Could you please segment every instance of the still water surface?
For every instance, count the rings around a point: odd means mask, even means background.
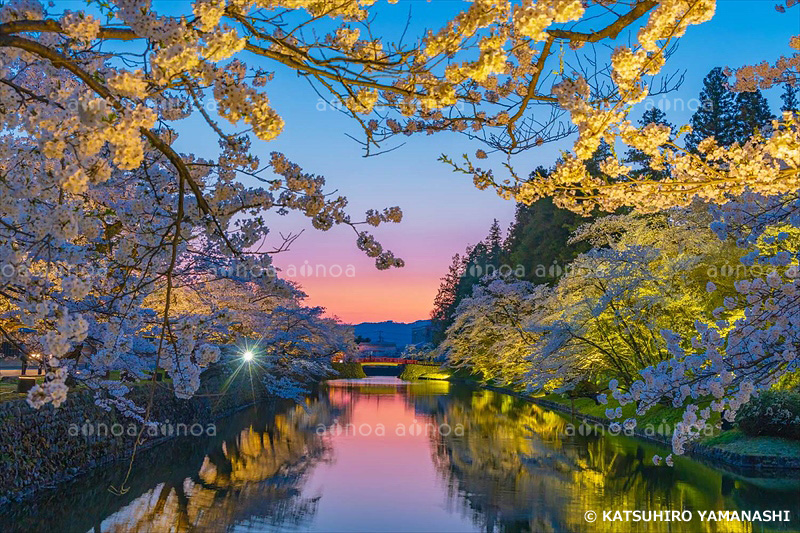
[[[565,532],[622,531],[709,531],[713,532],[800,531],[800,480],[776,477],[745,477],[682,458],[671,468],[653,466],[653,454],[667,455],[667,450],[630,438],[579,434],[568,430],[569,418],[506,395],[438,382],[407,383],[387,376],[330,382],[304,405],[263,406],[244,411],[219,424],[216,437],[177,439],[139,455],[127,494],[115,495],[107,490],[124,476],[127,465],[119,462],[28,502],[0,509],[2,531],[108,531],[112,532],[215,531],[432,531],[439,532],[498,531]],[[692,523],[634,523],[586,522],[586,511],[623,510],[692,510]],[[697,510],[791,510],[791,523],[700,522]]]

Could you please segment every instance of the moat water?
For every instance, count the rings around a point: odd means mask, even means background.
[[[205,531],[413,531],[436,532],[497,531],[568,532],[622,531],[721,532],[800,531],[800,480],[793,477],[736,474],[686,458],[678,458],[672,468],[652,464],[653,454],[664,456],[670,451],[632,438],[576,430],[569,417],[503,394],[433,381],[406,383],[393,377],[330,381],[303,405],[262,406],[243,411],[218,424],[216,436],[178,438],[139,454],[124,494],[110,492],[124,478],[128,464],[114,463],[27,502],[0,508],[1,531],[128,532]],[[707,511],[788,511],[789,521],[761,522],[712,520]],[[604,511],[680,511],[684,521],[604,521]]]

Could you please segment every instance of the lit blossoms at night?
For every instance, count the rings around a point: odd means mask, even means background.
[[[686,0],[339,0],[140,0],[78,1],[0,0],[0,464],[0,519],[8,531],[231,531],[800,531],[800,122],[800,29],[797,2]]]

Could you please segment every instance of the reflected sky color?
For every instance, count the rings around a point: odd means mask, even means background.
[[[431,439],[423,427],[431,420],[409,408],[405,387],[417,387],[421,384],[402,384],[396,387],[397,378],[375,378],[368,380],[379,388],[381,382],[388,383],[388,388],[375,394],[350,388],[352,381],[331,382],[330,399],[333,406],[351,407],[351,416],[340,422],[341,434],[331,428],[330,445],[336,452],[333,462],[319,465],[310,477],[303,491],[304,497],[321,496],[315,519],[307,531],[472,531],[475,527],[469,518],[455,512],[448,501],[446,488],[430,457]],[[448,384],[442,383],[439,392],[446,392]],[[385,434],[380,437],[378,429],[383,425]]]
[[[440,278],[445,274],[453,254],[463,252],[465,246],[484,238],[494,217],[506,228],[513,217],[514,205],[487,191],[477,191],[468,176],[453,173],[436,159],[442,152],[455,156],[474,152],[483,145],[456,134],[405,137],[386,149],[405,144],[392,152],[364,159],[359,145],[345,134],[358,136],[358,129],[350,119],[333,109],[318,110],[318,97],[305,78],[280,69],[267,88],[272,104],[286,120],[285,132],[271,143],[254,142],[253,149],[266,162],[270,151],[281,151],[307,171],[326,176],[330,187],[349,197],[352,213],[399,204],[406,214],[401,224],[378,228],[375,233],[384,245],[406,260],[407,266],[399,271],[375,271],[372,261],[355,248],[355,236],[349,228],[337,228],[325,233],[314,231],[301,216],[274,216],[268,220],[274,233],[270,245],[279,243],[279,233],[306,231],[290,250],[275,257],[275,264],[286,272],[292,266],[298,273],[293,279],[301,283],[310,296],[308,303],[327,307],[329,313],[352,323],[383,320],[410,321],[428,317]],[[698,96],[704,75],[713,67],[724,65],[735,67],[789,54],[788,38],[800,31],[800,11],[795,7],[780,15],[774,8],[775,2],[752,0],[719,0],[713,21],[689,29],[664,71],[686,71],[685,83],[679,90],[664,97],[655,97],[649,105],[667,105],[668,118],[677,125],[688,122],[691,112],[687,101]],[[410,6],[413,12],[408,35],[419,35],[425,28],[436,28],[466,6],[466,2],[437,0],[430,2],[401,0],[397,5],[379,4],[375,28],[394,41],[402,34]],[[180,149],[198,154],[217,153],[217,143],[197,116],[183,121],[183,134],[176,144]],[[523,174],[539,165],[550,166],[569,142],[545,145],[515,158],[515,165]],[[303,265],[320,266],[327,275],[301,276],[298,272]],[[774,111],[778,111],[780,89],[768,92]],[[336,265],[343,270],[352,265],[356,276],[336,275]],[[488,163],[499,172],[501,160],[489,159]],[[631,114],[636,119],[644,108],[640,107]],[[618,40],[627,43],[627,34],[621,34]]]

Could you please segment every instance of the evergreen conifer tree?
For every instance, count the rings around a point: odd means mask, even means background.
[[[771,127],[771,123],[774,118],[767,101],[759,90],[752,92],[741,92],[737,94],[736,99],[737,112],[736,141],[743,143],[757,132],[767,133]]]
[[[795,113],[800,112],[800,101],[798,101],[798,88],[788,83],[784,87],[784,91],[781,96],[783,103],[780,109],[784,112],[790,111]]]
[[[691,150],[695,150],[700,141],[710,136],[714,137],[719,145],[728,146],[736,140],[737,124],[737,108],[734,94],[727,88],[727,78],[720,67],[714,67],[705,78],[700,96],[700,106],[691,118],[692,132],[686,137],[686,146]]]
[[[441,279],[441,283],[437,294],[434,301],[434,308],[431,314],[431,319],[433,330],[433,341],[438,344],[444,337],[444,332],[451,322],[456,302],[456,291],[464,269],[464,260],[458,253],[453,256],[451,264],[446,275]]]

